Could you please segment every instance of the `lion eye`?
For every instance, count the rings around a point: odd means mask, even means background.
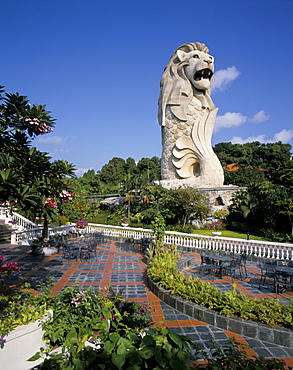
[[[200,55],[196,54],[192,57],[195,58],[199,58],[199,56]]]

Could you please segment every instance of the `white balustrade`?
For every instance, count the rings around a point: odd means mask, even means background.
[[[240,254],[244,253],[258,257],[268,257],[280,259],[286,259],[293,260],[293,244],[278,243],[272,242],[268,242],[231,238],[227,238],[220,236],[210,236],[195,234],[189,234],[170,231],[166,231],[164,237],[164,242],[168,245],[175,244],[178,246],[187,247],[191,249],[204,249],[221,250]],[[153,238],[154,233],[151,229],[147,229],[97,224],[89,223],[85,230],[86,233],[93,233],[97,232],[101,233],[107,237],[118,237],[130,239],[135,241],[139,241],[143,238]],[[33,223],[26,223],[22,216],[18,215],[18,220],[22,220],[25,226],[23,231],[16,231],[12,233],[11,243],[15,244],[30,244],[32,240],[41,236],[42,232],[42,228],[36,228]],[[49,233],[50,237],[78,233],[75,224],[65,225],[49,228]],[[8,218],[7,211],[0,207],[0,217]],[[16,216],[15,212],[12,217]]]
[[[0,207],[0,220],[4,220],[5,224],[11,224],[11,226],[15,229],[19,231],[31,229],[36,228],[37,225],[33,222],[27,219],[23,216],[13,211],[6,207]]]

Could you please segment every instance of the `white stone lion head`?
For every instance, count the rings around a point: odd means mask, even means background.
[[[214,72],[214,58],[208,54],[209,50],[205,44],[198,42],[193,43],[187,43],[180,46],[172,56],[169,63],[165,69],[162,77],[160,86],[161,88],[159,102],[159,108],[158,117],[160,125],[165,126],[165,115],[166,107],[169,106],[172,112],[179,120],[186,121],[186,108],[194,96],[203,102],[203,98],[211,104],[206,108],[213,108],[210,96],[211,83]]]

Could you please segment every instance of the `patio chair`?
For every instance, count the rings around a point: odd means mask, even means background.
[[[145,238],[145,237],[140,240],[140,252],[143,254],[145,254],[147,250],[152,244],[153,242],[151,238]]]
[[[259,265],[259,266],[261,270],[261,276],[259,284],[259,290],[262,284],[263,285],[264,285],[266,280],[266,278],[274,279],[275,277],[275,267],[277,266],[278,262],[277,260],[266,259],[262,261],[261,261]],[[275,288],[275,283],[274,285],[274,290]]]
[[[276,293],[276,298],[278,294],[281,293],[280,288],[281,285],[283,288],[282,292],[288,289],[289,288],[293,289],[293,282],[292,275],[285,271],[275,271],[274,280],[275,287]]]
[[[104,238],[101,234],[99,237],[95,237],[94,240],[96,244],[96,246],[101,245],[102,245],[103,241],[104,243]]]
[[[216,271],[219,270],[219,266],[210,258],[210,254],[209,253],[207,254],[202,254],[200,255],[201,259],[201,263],[199,269],[200,275],[202,278],[205,271],[208,273],[212,273],[213,280],[215,279]]]
[[[228,261],[223,263],[221,267],[222,267],[221,275],[225,274],[231,277],[233,282],[236,275],[236,271],[238,270],[240,275],[240,279],[242,280],[242,276],[241,271],[243,267],[242,262],[242,258],[240,257],[235,257]]]
[[[81,249],[80,258],[82,260],[88,260],[93,258],[95,260],[97,256],[97,250],[96,252],[97,246],[97,240],[95,239],[93,239],[88,242],[87,246]]]
[[[241,255],[240,262],[241,267],[240,272],[241,275],[241,271],[242,269],[245,275],[246,280],[247,278],[247,271],[246,267],[247,259],[247,255],[246,253],[242,253]]]
[[[73,244],[69,243],[65,241],[63,241],[61,245],[62,250],[63,254],[63,257],[66,259],[76,259],[77,257],[77,252],[76,248],[74,248]]]

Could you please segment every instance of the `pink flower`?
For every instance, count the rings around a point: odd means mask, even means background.
[[[80,303],[78,300],[78,298],[73,298],[71,302],[71,303],[75,305],[76,309]]]

